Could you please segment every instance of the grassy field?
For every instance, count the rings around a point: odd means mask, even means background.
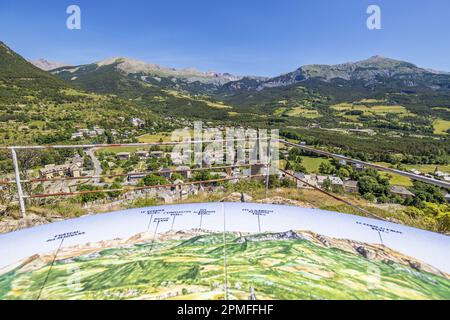
[[[161,140],[165,142],[170,142],[171,140],[171,133],[169,132],[161,132],[163,133],[153,134],[147,134],[140,136],[137,138],[139,143],[152,143],[161,141]]]
[[[437,134],[447,134],[447,131],[450,130],[450,121],[446,120],[438,119],[433,122],[434,129],[434,133]]]
[[[450,173],[450,165],[413,165],[410,164],[406,165],[402,165],[408,170],[415,169],[425,174],[432,173],[436,170],[441,171],[446,173]],[[412,180],[406,177],[400,175],[388,173],[380,172],[383,176],[391,176],[390,183],[393,185],[398,185],[408,187],[413,185]],[[381,162],[376,163],[385,167],[392,167],[392,164]]]
[[[164,133],[152,134],[146,134],[139,137],[137,139],[139,143],[154,143],[159,142],[162,140],[164,142],[170,142],[172,139],[171,133],[167,133],[163,132]],[[128,152],[133,153],[137,151],[144,150],[148,150],[149,148],[148,147],[144,148],[140,147],[116,147],[112,148],[101,148],[97,149],[96,153],[98,154],[103,153],[111,153],[115,154],[123,152]]]
[[[140,150],[143,150],[143,148],[133,147],[115,147],[113,148],[100,148],[96,150],[96,154],[107,153],[118,154],[116,153],[126,152],[133,153]]]
[[[375,104],[378,102],[375,100],[363,100],[358,103],[343,103],[332,106],[331,108],[338,112],[338,115],[352,122],[358,123],[360,116],[352,114],[345,114],[349,111],[360,111],[365,116],[374,116],[381,119],[388,115],[394,115],[401,119],[405,117],[413,117],[417,115],[408,111],[405,107],[398,105],[391,105]]]
[[[281,117],[287,109],[288,108],[282,107],[277,108],[274,112],[274,116]]]
[[[305,168],[308,172],[309,173],[319,173],[319,168],[322,163],[328,163],[331,161],[328,159],[322,158],[318,158],[303,156],[302,159],[303,160],[302,163]]]
[[[182,92],[171,90],[165,90],[165,92],[166,92],[173,96],[178,98],[182,98],[198,102],[203,102],[211,108],[220,109],[233,109],[233,107],[226,105],[221,101],[212,101],[208,99],[206,98],[208,97],[197,96],[193,97],[189,95],[181,93]]]
[[[405,107],[397,105],[379,105],[371,106],[361,105],[357,105],[349,103],[343,103],[332,106],[334,110],[343,112],[348,111],[362,111],[366,114],[371,114],[369,113],[380,115],[380,114],[384,115],[389,113],[392,114],[408,114],[409,112]]]
[[[395,185],[409,187],[413,185],[413,184],[412,180],[406,177],[400,175],[387,173],[383,172],[380,172],[381,175],[385,177],[390,177],[390,183],[391,185]]]
[[[286,112],[287,117],[288,116],[295,117],[300,117],[310,119],[314,119],[319,118],[322,116],[321,115],[318,111],[314,109],[310,109],[302,107],[296,107]]]

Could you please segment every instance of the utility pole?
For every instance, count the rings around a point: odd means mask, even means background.
[[[17,187],[18,197],[21,215],[22,215],[22,219],[26,217],[26,211],[24,199],[23,191],[21,183],[21,179],[20,174],[16,151],[14,147],[11,150],[12,157],[15,174],[15,178]]]

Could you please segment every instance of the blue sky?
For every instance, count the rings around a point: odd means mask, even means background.
[[[116,56],[126,56],[176,68],[195,67],[203,71],[212,70],[237,74],[276,75],[294,70],[303,64],[318,63],[331,64],[365,59],[376,54],[409,61],[424,67],[450,71],[450,1],[446,0],[281,0],[128,0],[46,0],[0,0],[0,39],[28,59],[44,58],[74,64],[88,63]],[[382,11],[382,30],[369,31],[366,27],[366,10],[369,4],[378,4]],[[67,30],[66,25],[66,8],[72,4],[80,5],[82,13],[82,30]]]

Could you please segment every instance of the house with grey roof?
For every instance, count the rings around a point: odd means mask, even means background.
[[[343,187],[345,192],[352,193],[358,193],[359,191],[358,181],[352,180],[348,180],[344,182],[343,183]]]
[[[391,194],[393,194],[401,197],[405,199],[408,198],[414,197],[415,195],[403,186],[399,186],[393,185],[390,190]]]

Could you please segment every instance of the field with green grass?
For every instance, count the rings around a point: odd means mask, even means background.
[[[329,159],[312,157],[304,156],[302,156],[302,165],[304,166],[308,173],[319,173],[319,168],[322,163],[329,163],[330,161]]]
[[[405,107],[397,105],[378,105],[368,106],[360,104],[343,103],[332,106],[332,109],[343,112],[348,111],[361,111],[367,114],[376,114],[380,115],[380,114],[384,115],[389,113],[392,114],[405,114],[405,115],[409,113]]]
[[[303,107],[296,107],[286,112],[287,117],[288,116],[295,117],[301,117],[309,119],[316,119],[321,117],[321,115],[318,111],[314,109],[310,109]]]
[[[172,133],[170,132],[160,132],[162,133],[151,134],[147,134],[137,137],[139,143],[153,143],[162,141],[165,142],[171,142],[172,140]],[[190,133],[193,138],[193,130],[189,130]]]
[[[409,187],[413,186],[413,184],[412,180],[406,177],[401,175],[388,173],[384,172],[380,172],[380,175],[385,177],[389,177],[390,179],[389,181],[391,185],[396,185],[400,186]]]
[[[433,122],[434,132],[436,134],[447,134],[448,130],[450,130],[450,121],[441,119],[438,119]]]

